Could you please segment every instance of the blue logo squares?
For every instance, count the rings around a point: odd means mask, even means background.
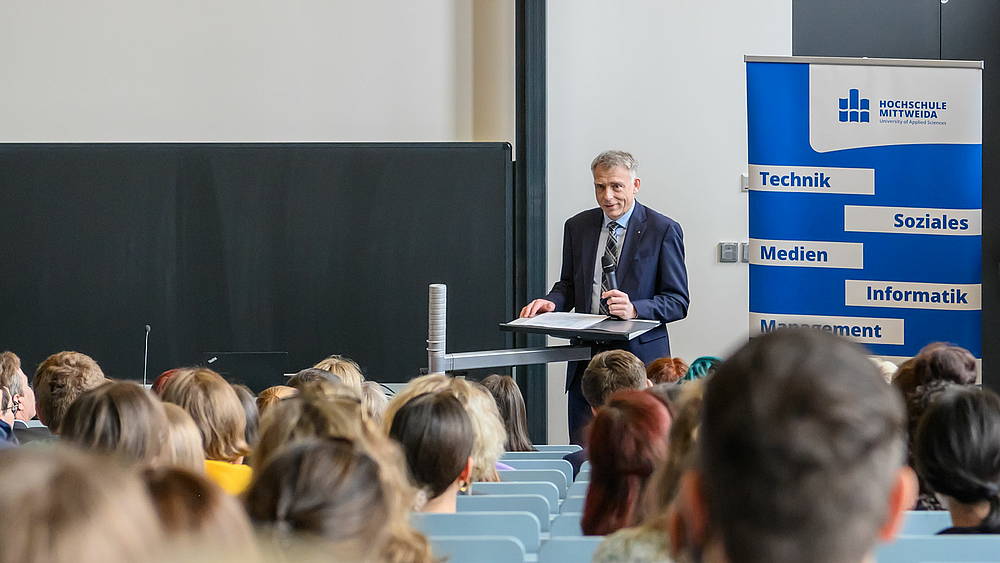
[[[870,122],[870,102],[868,98],[860,98],[859,89],[850,89],[848,98],[839,98],[839,122],[862,122],[866,123]]]

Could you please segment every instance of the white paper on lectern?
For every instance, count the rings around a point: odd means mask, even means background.
[[[550,329],[583,330],[591,327],[609,318],[609,316],[601,315],[562,312],[550,312],[543,313],[532,318],[518,318],[507,324],[512,325],[527,326]]]

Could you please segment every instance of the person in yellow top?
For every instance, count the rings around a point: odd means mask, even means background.
[[[162,401],[178,405],[190,414],[201,434],[205,453],[205,472],[207,477],[219,485],[228,493],[234,495],[240,494],[249,486],[252,476],[251,468],[242,464],[244,457],[251,451],[243,436],[246,423],[245,414],[239,399],[232,387],[218,373],[206,368],[184,369],[170,378],[163,391]]]

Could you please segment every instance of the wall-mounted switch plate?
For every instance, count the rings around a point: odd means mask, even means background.
[[[745,192],[749,191],[749,179],[748,174],[745,173],[740,175],[740,179],[741,191]]]
[[[739,243],[735,242],[719,242],[719,261],[723,263],[734,263],[739,261]]]
[[[740,242],[740,253],[741,259],[740,257],[741,262],[748,263],[750,260],[750,249],[749,242]]]

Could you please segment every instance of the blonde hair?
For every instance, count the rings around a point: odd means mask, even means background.
[[[504,445],[506,441],[506,432],[494,399],[485,388],[462,379],[454,378],[441,374],[429,374],[414,379],[390,400],[384,413],[381,427],[385,435],[389,434],[393,417],[406,402],[425,393],[448,393],[456,397],[466,410],[471,420],[475,436],[472,454],[474,465],[471,477],[471,481],[500,481],[496,469],[496,463],[504,453]]]
[[[359,365],[354,361],[349,358],[338,355],[332,355],[327,358],[317,363],[313,368],[331,372],[338,376],[344,384],[353,389],[356,393],[360,395],[362,391],[362,385],[364,378]]]
[[[83,393],[100,385],[105,381],[105,376],[96,362],[86,354],[70,351],[63,351],[50,356],[39,365],[33,377],[32,386],[36,397],[37,413],[40,419],[53,434],[58,434],[62,420],[73,401]]]
[[[45,448],[22,448],[4,452],[0,457],[0,474],[8,477],[0,481],[0,507],[17,507],[16,513],[8,514],[0,528],[0,562],[43,561],[49,563],[104,563],[108,562],[137,563],[149,561],[162,546],[161,529],[154,509],[137,475],[116,463],[69,448],[56,446]]]
[[[160,400],[136,382],[110,382],[86,392],[76,399],[65,414],[60,430],[61,437],[69,443],[103,454],[113,455],[125,462],[151,466],[160,460],[168,434],[166,414]]]
[[[283,385],[279,385],[270,387],[261,392],[257,397],[257,406],[261,418],[267,408],[277,403],[283,399],[296,396],[299,392],[297,389]]]
[[[369,421],[376,425],[380,425],[388,400],[386,394],[379,383],[371,381],[365,381],[362,385],[362,400],[364,408],[363,412]]]
[[[172,403],[163,403],[164,409],[166,415],[168,432],[167,446],[161,465],[184,468],[199,473],[204,473],[205,459],[201,434],[197,426],[187,411]]]
[[[197,426],[201,435],[206,459],[233,463],[251,451],[244,438],[246,421],[244,409],[235,391],[218,373],[206,368],[183,369],[170,378],[163,391],[162,401],[175,404],[186,410]]]

